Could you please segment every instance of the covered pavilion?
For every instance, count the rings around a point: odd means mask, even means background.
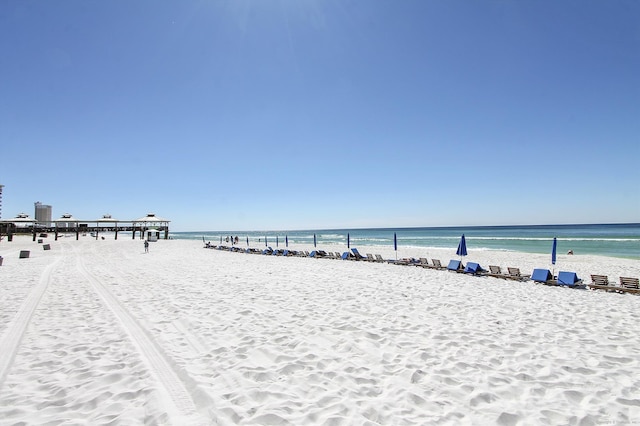
[[[145,234],[149,232],[159,238],[160,233],[164,231],[164,239],[168,239],[169,227],[169,220],[157,216],[153,213],[146,214],[146,216],[133,221],[133,239],[135,239],[136,231],[140,231],[140,237],[141,239],[145,238]]]
[[[122,221],[115,219],[109,214],[105,214],[99,219],[95,221],[97,225],[95,230],[96,236],[96,240],[98,237],[99,231],[104,229],[101,225],[107,225],[113,223],[113,229],[115,233],[115,239],[117,240],[119,228],[118,224]]]
[[[29,229],[33,234],[34,241],[35,241],[36,235],[37,230],[36,229],[37,220],[32,218],[27,214],[23,213],[19,213],[15,218],[9,219],[0,220],[0,235],[5,234],[7,235],[9,241],[12,241],[13,235],[17,230],[18,228],[23,229]]]
[[[70,214],[66,213],[61,216],[61,218],[54,220],[55,232],[55,240],[57,240],[60,229],[67,231],[75,231],[76,235],[76,240],[80,239],[79,238],[79,231],[80,233],[79,221]]]

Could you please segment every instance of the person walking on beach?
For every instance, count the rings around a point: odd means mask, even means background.
[[[149,251],[149,244],[148,240],[145,240],[144,243],[145,253],[148,253]]]

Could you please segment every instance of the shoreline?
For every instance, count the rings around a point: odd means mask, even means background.
[[[9,423],[54,423],[200,425],[310,424],[353,425],[388,424],[572,424],[624,423],[640,417],[636,393],[640,385],[640,336],[632,326],[640,321],[640,299],[634,295],[579,290],[380,263],[245,254],[205,249],[200,241],[166,240],[151,243],[147,254],[141,240],[98,240],[87,238],[50,241],[51,251],[29,240],[0,244],[0,254],[5,258],[0,277],[0,345],[0,418]],[[640,276],[639,262],[575,255],[570,260],[559,256],[557,267],[602,273]],[[499,258],[482,258],[486,253],[471,253],[463,260],[517,267],[546,267],[549,257],[505,254]],[[420,252],[398,249],[398,257],[456,258],[453,250]],[[370,250],[387,258],[395,258],[394,250]],[[18,259],[20,249],[31,250],[29,259]],[[305,251],[314,245],[290,247]]]
[[[469,249],[467,256],[461,257],[455,254],[456,248],[405,246],[399,246],[397,251],[387,245],[358,245],[351,244],[351,248],[357,248],[364,257],[368,253],[379,254],[386,260],[409,258],[417,259],[424,257],[430,261],[434,258],[439,259],[445,267],[450,259],[479,263],[485,270],[491,265],[501,266],[504,271],[507,267],[518,267],[523,274],[529,274],[534,268],[540,268],[558,271],[576,272],[585,283],[590,282],[590,274],[607,275],[616,282],[619,276],[632,277],[640,277],[640,261],[634,259],[592,254],[566,254],[558,253],[556,264],[552,265],[550,253],[538,253],[484,248],[480,249]],[[103,232],[104,240],[86,235],[77,240],[72,236],[61,237],[57,242],[50,238],[44,238],[43,243],[33,242],[31,236],[16,236],[13,242],[0,241],[0,257],[4,249],[11,248],[15,251],[31,249],[38,253],[44,244],[54,245],[63,241],[105,243],[109,241],[125,244],[129,243],[143,245],[143,239],[121,238],[114,241],[112,235]],[[289,244],[288,249],[309,251],[320,250],[342,253],[348,250],[344,244],[311,244]],[[204,248],[202,240],[174,238],[176,239],[158,240],[159,243],[178,242],[190,243],[194,246]],[[261,250],[268,247],[263,244],[250,244],[248,248]],[[236,247],[246,249],[246,244],[241,240]],[[285,249],[284,244],[280,244],[277,248]],[[269,247],[276,248],[275,244],[268,244]]]

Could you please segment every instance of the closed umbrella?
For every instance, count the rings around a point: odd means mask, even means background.
[[[289,236],[285,235],[285,244],[288,249],[288,237]]]
[[[557,252],[557,239],[555,236],[553,239],[552,248],[551,259],[552,265],[555,265],[556,264]],[[553,269],[552,274],[556,273],[555,272],[554,268],[551,269]]]
[[[316,235],[314,232],[314,248],[316,247],[317,243]]]
[[[268,247],[267,237],[265,234],[265,247]]]
[[[350,235],[348,232],[347,239],[347,246],[349,250],[350,247]]]
[[[463,234],[460,241],[457,249],[456,254],[462,257],[462,256],[466,256],[467,254],[466,242],[464,234]]]
[[[247,235],[246,240],[247,246],[249,246],[249,238]]]
[[[280,246],[279,245],[279,238],[280,237],[276,236],[276,247]]]
[[[394,233],[394,248],[396,259],[397,261],[397,236],[395,232]]]

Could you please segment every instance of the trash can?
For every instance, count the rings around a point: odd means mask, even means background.
[[[13,234],[9,234],[7,237],[9,242],[12,242],[13,240]]]
[[[30,254],[30,251],[26,250],[22,250],[21,252],[20,250],[19,258],[29,258]]]
[[[43,247],[44,250],[50,250],[50,244],[44,244]]]

